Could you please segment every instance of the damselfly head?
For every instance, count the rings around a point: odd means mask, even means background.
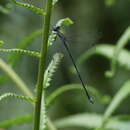
[[[58,32],[60,30],[60,26],[53,26],[53,31]]]

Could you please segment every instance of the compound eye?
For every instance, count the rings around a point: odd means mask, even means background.
[[[58,30],[59,32],[60,26],[55,26],[54,25],[53,30],[57,32]]]

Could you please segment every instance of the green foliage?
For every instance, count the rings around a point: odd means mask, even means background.
[[[9,52],[15,52],[13,53],[15,54],[11,54],[8,58],[8,60],[12,67],[15,67],[17,64],[21,59],[21,54],[25,54],[24,51],[24,49],[28,48],[28,46],[31,46],[29,45],[33,43],[31,42],[40,36],[42,36],[42,30],[40,29],[38,30],[37,30],[34,32],[33,32],[29,35],[24,38],[21,42],[17,44],[17,49],[14,51],[14,49],[9,49]],[[28,55],[40,57],[40,53],[39,55],[38,52],[34,53],[36,52],[30,51],[28,49],[27,53]],[[8,80],[7,76],[3,75],[4,76],[0,76],[0,83],[3,83],[7,81]],[[4,43],[3,41],[0,41],[1,45],[0,43],[1,47]],[[19,50],[19,52],[18,54],[16,50]],[[5,52],[6,52],[5,48],[4,51]]]
[[[32,56],[40,58],[40,53],[35,51],[26,50],[20,49],[0,49],[0,52],[6,52],[11,53],[24,54],[31,56]]]
[[[56,27],[59,26],[59,27],[64,26],[68,26],[74,24],[74,22],[69,18],[65,18],[63,19],[62,19],[57,22]]]
[[[33,99],[30,97],[26,96],[22,96],[12,93],[6,93],[0,96],[0,101],[4,100],[2,99],[11,98],[11,97],[14,98],[24,100],[31,102],[29,101],[34,102],[35,102],[34,99]]]
[[[123,103],[124,100],[129,96],[130,96],[130,81],[127,81],[116,94],[114,97],[112,101],[106,110],[104,114],[101,126],[101,128],[105,126],[104,125],[106,124],[106,122],[109,118],[115,111],[119,106],[122,102]]]
[[[53,57],[53,58],[45,72],[44,79],[43,87],[44,86],[46,88],[50,86],[50,83],[54,74],[55,73],[57,68],[58,68],[59,62],[60,64],[62,57],[63,59],[63,54],[59,53],[56,53]]]
[[[48,47],[53,45],[54,42],[57,36],[54,31],[51,31],[51,33],[48,40]]]
[[[88,51],[87,51],[78,58],[77,63],[79,65],[83,64],[83,63],[89,59],[91,57],[95,55],[100,55],[108,59],[108,60],[112,60],[114,52],[115,46],[107,44],[103,44],[96,46],[96,49],[93,49],[93,48]],[[125,49],[124,49],[120,51],[119,55],[116,59],[116,60],[120,66],[124,67],[129,70],[130,70],[130,61],[128,59],[130,58],[130,54],[129,51],[128,51]]]
[[[117,0],[105,0],[105,4],[108,6],[111,6],[115,4]]]
[[[20,2],[19,2],[16,0],[12,0],[15,4],[26,8],[37,14],[42,15],[46,15],[46,12],[44,10],[29,4],[24,3]]]
[[[4,5],[0,5],[0,13],[4,13],[3,14],[7,15],[11,12],[12,6],[9,2],[8,4]]]
[[[42,96],[41,103],[41,107],[40,120],[40,130],[46,130],[47,126],[47,115],[46,108],[45,99],[45,95],[43,91]]]
[[[24,116],[13,118],[15,119],[6,120],[2,122],[0,122],[0,128],[9,128],[13,126],[20,125],[22,124],[23,126],[23,124],[32,122],[33,116],[31,115],[24,115]]]
[[[130,27],[128,27],[125,31],[124,33],[118,41],[116,45],[116,47],[114,51],[112,60],[111,65],[111,70],[106,72],[106,74],[108,77],[112,77],[115,73],[116,69],[116,62],[118,58],[120,53],[123,48],[128,42],[129,40],[130,42]]]
[[[7,98],[14,98],[31,102],[32,106],[35,107],[34,126],[34,130],[46,130],[48,126],[49,130],[57,130],[57,127],[61,129],[71,127],[77,127],[81,128],[82,127],[86,129],[104,129],[129,130],[130,126],[130,115],[126,116],[111,116],[119,108],[121,103],[129,96],[130,92],[130,81],[128,80],[120,89],[115,95],[111,101],[111,96],[103,94],[93,87],[88,87],[88,90],[92,93],[99,103],[101,103],[104,105],[109,104],[105,111],[102,115],[92,113],[88,113],[76,114],[69,117],[68,116],[62,119],[55,121],[53,125],[52,121],[49,118],[47,113],[48,109],[53,105],[53,102],[60,98],[60,95],[62,95],[66,92],[74,90],[78,90],[78,91],[82,89],[81,85],[77,84],[69,84],[62,86],[55,90],[47,97],[46,96],[47,87],[49,87],[56,71],[63,57],[63,54],[57,53],[54,55],[50,63],[46,69],[46,58],[48,51],[48,47],[53,47],[51,46],[55,41],[57,37],[56,33],[52,30],[51,32],[49,31],[50,25],[50,20],[52,7],[59,1],[57,0],[47,0],[47,6],[46,11],[32,5],[20,2],[16,0],[12,0],[16,5],[24,7],[39,15],[44,16],[45,21],[44,28],[38,30],[32,33],[21,41],[22,42],[18,43],[16,49],[0,49],[0,52],[14,53],[9,56],[8,60],[9,64],[8,64],[2,59],[0,59],[0,67],[5,74],[9,77],[18,88],[25,96],[21,96],[13,93],[6,93],[0,96],[0,101],[1,101]],[[111,70],[106,72],[106,78],[114,76],[116,72],[116,65],[118,64],[126,69],[130,70],[130,61],[127,59],[130,59],[130,52],[124,48],[130,39],[130,27],[128,27],[123,35],[119,39],[116,43],[116,45],[102,44],[96,46],[96,50],[94,47],[80,56],[77,62],[78,65],[80,65],[87,61],[89,58],[95,55],[105,56],[107,59],[111,61]],[[13,69],[21,59],[20,58],[21,54],[37,57],[40,61],[38,77],[37,86],[37,93],[35,98],[33,94],[29,89],[29,87],[22,79]],[[4,121],[0,123],[0,128],[8,128],[15,125],[21,125],[25,123],[30,123],[33,119],[33,115],[26,115],[21,117],[17,117],[13,119]],[[41,36],[44,36],[43,43],[41,47],[41,52],[32,51],[27,49],[30,44],[32,44],[33,40]],[[55,26],[58,27],[63,27],[71,25],[74,23],[70,18],[65,18],[58,21]],[[9,14],[10,10],[2,5],[0,7],[0,11],[5,14]],[[113,5],[117,0],[106,0],[107,5]],[[5,43],[2,41],[0,41],[0,47]],[[6,76],[2,77],[2,81]]]
[[[1,41],[0,39],[0,46],[3,46],[4,45],[4,41]]]
[[[51,4],[55,5],[58,1],[59,0],[53,0],[53,3]]]
[[[6,8],[0,5],[0,12],[4,13],[5,14],[9,14],[9,10]]]
[[[49,106],[56,100],[60,97],[59,96],[64,94],[65,92],[77,90],[80,91],[78,90],[82,90],[82,86],[78,84],[70,84],[68,85],[67,85],[59,87],[60,88],[56,90],[51,94],[49,95],[46,101],[46,105]],[[88,90],[93,94],[96,99],[99,99],[97,100],[103,104],[108,104],[110,102],[111,98],[110,96],[106,95],[103,96],[98,90],[92,87],[88,87]]]
[[[19,60],[20,58],[20,56],[18,55],[23,54],[38,57],[40,60],[42,65],[46,63],[43,63],[45,61],[44,57],[45,58],[41,50],[41,53],[33,51],[27,50],[26,48],[31,44],[33,40],[41,35],[43,31],[42,30],[38,30],[25,38],[21,43],[19,43],[16,49],[0,49],[0,52],[15,53],[9,57],[9,61],[12,66],[14,67]],[[0,95],[0,100],[2,100],[6,98],[13,97],[18,98],[16,99],[21,99],[29,101],[34,101],[34,99],[32,99],[33,95],[28,88],[28,87],[24,81],[18,76],[14,70],[1,59],[0,60],[0,67],[9,77],[16,85],[26,96],[20,96],[16,94],[11,93],[7,93],[1,96]],[[34,124],[35,124],[36,128],[34,126],[34,129],[45,130],[47,126],[47,120],[48,122],[48,127],[54,129],[54,128],[51,122],[47,117],[46,112],[46,108],[44,91],[42,92],[41,90],[42,94],[41,99],[39,98],[39,94],[36,98],[36,111],[37,111],[37,105],[41,104],[40,111],[40,116],[37,112],[35,113],[35,120],[36,120]],[[48,67],[45,72],[44,82],[43,86],[48,87],[56,69],[57,69],[60,62],[63,57],[63,55],[58,53],[54,55],[53,59],[50,63]],[[30,121],[30,117],[25,117],[27,116],[23,117],[22,117],[11,120],[8,120],[1,123],[0,126],[3,128],[7,128],[10,126],[23,123],[28,122],[28,118]],[[46,13],[43,9],[41,9],[29,4],[19,2],[15,0],[12,0],[15,4],[26,8],[36,13],[36,14],[45,15],[46,15]],[[73,22],[68,18],[66,18],[61,20],[55,25],[58,26],[67,26],[73,24]],[[48,45],[52,45],[52,44],[55,40],[56,36],[57,35],[52,32],[48,41]],[[54,5],[55,5],[58,0],[53,0],[53,3],[52,1],[48,1],[47,7],[48,5],[47,11],[49,11],[47,14],[47,15],[51,15],[48,13],[52,13],[49,10],[50,10],[52,5],[50,5],[50,3]],[[45,38],[47,37],[47,32],[49,32],[45,26],[45,29],[44,34],[46,35]],[[40,69],[40,73],[43,71],[44,74],[44,70],[41,69],[41,68],[45,69],[41,65]],[[40,120],[40,127],[39,127],[37,123],[37,119]],[[40,83],[43,79],[40,80],[40,79],[42,75],[39,77],[38,83],[40,81]],[[45,20],[46,18],[48,22],[49,21],[48,16],[45,16]],[[49,24],[46,25],[46,19],[45,21],[45,25],[49,27]],[[46,47],[43,47],[44,51],[46,51],[48,50],[44,48]],[[0,42],[2,45],[3,43],[3,41]],[[38,89],[38,95],[40,89]],[[38,101],[40,100],[41,102]]]
[[[73,21],[69,18],[66,18],[59,20],[56,24],[55,26],[58,27],[64,26],[62,27],[66,26],[69,26],[73,24]],[[55,32],[55,31],[52,30],[48,40],[48,46],[54,45],[52,44],[55,42],[57,35]]]
[[[102,115],[97,114],[83,113],[82,114],[78,114],[70,116],[56,120],[55,123],[56,126],[61,129],[66,128],[76,128],[74,127],[78,128],[93,129],[99,127],[102,121]],[[129,118],[126,119],[127,120],[120,119],[124,117],[122,116],[118,116],[116,117],[111,117],[108,122],[107,127],[106,125],[105,129],[100,129],[103,130],[129,130],[130,124],[130,122]],[[129,115],[127,116],[130,117]]]
[[[16,85],[26,96],[33,97],[33,95],[28,88],[28,87],[24,81],[19,77],[21,76],[18,76],[14,70],[7,64],[1,59],[0,60],[0,69],[2,69],[8,76]]]
[[[42,36],[42,30],[40,29],[38,30],[37,30],[34,32],[33,32],[29,35],[24,38],[21,42],[17,44],[17,48],[20,49],[25,49],[29,47],[29,46],[33,43],[31,42],[40,36]],[[19,54],[15,55],[17,54],[13,54],[9,56],[9,61],[13,68],[14,67],[15,67],[20,60],[20,55]]]

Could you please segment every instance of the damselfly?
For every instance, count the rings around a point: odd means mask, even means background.
[[[53,27],[53,30],[56,35],[60,38],[63,44],[71,59],[76,71],[78,76],[80,80],[84,90],[86,94],[88,99],[90,102],[91,103],[93,104],[93,100],[91,96],[89,94],[82,79],[82,78],[77,66],[73,57],[67,43],[68,43],[68,41],[64,34],[60,31],[61,27],[60,26],[57,26]]]

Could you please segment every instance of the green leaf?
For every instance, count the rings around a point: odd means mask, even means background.
[[[56,27],[67,26],[72,25],[74,22],[69,18],[65,18],[60,20],[56,23],[55,27],[56,25]],[[54,45],[53,44],[53,43],[56,39],[57,35],[55,31],[52,30],[48,40],[48,46]]]
[[[44,10],[29,4],[24,3],[20,2],[19,2],[16,0],[12,0],[14,3],[18,5],[26,8],[32,11],[37,14],[42,15],[46,15],[46,12]]]
[[[31,44],[33,40],[40,36],[42,36],[42,29],[38,29],[40,30],[37,30],[29,35],[30,36],[26,36],[20,43],[17,43],[17,48],[20,49],[25,49]],[[15,55],[17,54],[11,54],[8,59],[8,60],[12,67],[15,67],[20,60],[21,62],[21,55],[19,54]],[[3,83],[8,80],[8,76],[7,78],[4,74],[3,76],[0,76],[0,83]],[[3,41],[1,41],[2,43],[3,45]]]
[[[30,97],[26,96],[22,96],[12,93],[6,93],[0,96],[0,101],[4,100],[2,99],[10,98],[10,97],[18,99],[25,100],[31,102],[29,101],[34,102],[35,102],[34,99],[33,99]]]
[[[109,106],[107,108],[104,114],[102,122],[101,127],[105,127],[104,126],[109,118],[115,111],[120,105],[122,103],[123,103],[124,100],[129,96],[130,96],[130,81],[127,81],[116,94],[113,99]]]
[[[70,85],[65,85],[60,87],[47,97],[46,104],[47,106],[51,105],[54,101],[56,101],[57,98],[59,98],[59,96],[64,94],[65,92],[75,90],[82,90],[82,86],[79,84],[68,84]],[[87,88],[89,92],[90,91],[95,97],[95,99],[96,99],[100,102],[104,104],[108,104],[111,100],[111,97],[110,96],[101,94],[98,90],[92,87],[89,87]]]
[[[53,6],[59,1],[57,0],[53,0],[53,4],[52,2]]]
[[[28,88],[28,87],[25,83],[15,72],[12,68],[1,59],[0,60],[0,69],[2,69],[9,77],[16,85],[25,95],[26,93],[26,96],[33,97],[33,95]]]
[[[46,88],[50,86],[50,82],[51,82],[53,76],[57,69],[59,64],[61,61],[63,57],[63,54],[59,53],[56,53],[53,57],[53,58],[45,72],[44,79],[44,83],[43,84],[44,88]]]
[[[19,43],[18,44],[17,48],[20,49],[25,49],[31,44],[33,40],[40,36],[42,36],[42,30],[40,29],[32,33],[28,36],[26,37]],[[9,58],[9,62],[14,68],[17,64],[19,60],[20,61],[21,60],[20,55],[12,54]]]
[[[0,46],[3,46],[4,45],[4,41],[0,40]]]
[[[116,62],[118,58],[120,53],[121,53],[121,51],[128,42],[129,40],[130,42],[130,27],[128,27],[125,31],[121,37],[118,41],[116,46],[115,47],[112,60],[111,63],[111,70],[110,70],[106,72],[106,76],[110,77],[114,76],[114,75],[116,71]]]
[[[40,58],[40,53],[35,51],[26,50],[22,49],[0,49],[0,52],[15,53],[20,54],[25,54],[31,56],[32,56]]]
[[[14,126],[23,124],[27,123],[31,123],[33,119],[33,116],[31,115],[24,115],[24,116],[13,118],[15,119],[12,119],[0,122],[0,128],[8,128]]]
[[[84,113],[80,114],[74,115],[68,117],[62,118],[55,121],[55,123],[56,127],[61,129],[66,128],[79,128],[77,127],[81,128],[90,129],[94,129],[100,126],[102,119],[102,115],[91,113]],[[103,129],[101,130],[129,130],[130,126],[130,120],[124,121],[125,120],[120,120],[116,117],[112,117],[114,118],[110,118],[106,127]]]
[[[52,80],[52,76],[53,76],[60,62],[63,57],[63,54],[59,53],[56,53],[53,57],[53,59],[50,63],[48,67],[45,72],[44,77],[43,87],[46,88],[50,86],[50,81]],[[46,110],[46,106],[44,96],[44,92],[42,92],[41,108],[40,121],[40,130],[42,130],[46,129],[47,125],[47,121]]]
[[[62,26],[68,26],[74,24],[74,22],[69,18],[66,18],[59,20],[56,25],[57,26],[61,27]]]
[[[115,4],[117,0],[105,0],[105,4],[108,6],[111,6]]]
[[[40,114],[41,112],[40,117],[40,130],[46,130],[47,124],[47,117],[46,108],[45,99],[44,95],[45,95],[43,91],[42,93],[41,106],[41,110]]]
[[[77,64],[80,65],[84,63],[86,61],[91,57],[95,55],[99,55],[103,56],[108,59],[111,60],[113,58],[113,54],[115,50],[114,51],[115,46],[107,44],[103,44],[96,46],[96,50],[95,47],[93,50],[93,48],[87,51],[78,58]],[[126,69],[130,70],[130,60],[127,59],[130,59],[130,52],[125,49],[123,49],[119,54],[118,58],[116,59],[119,65],[126,68]]]
[[[53,30],[49,36],[48,43],[48,47],[52,46],[54,41],[56,40],[57,35]]]
[[[4,14],[9,14],[9,10],[6,8],[0,5],[0,12],[2,12]]]

